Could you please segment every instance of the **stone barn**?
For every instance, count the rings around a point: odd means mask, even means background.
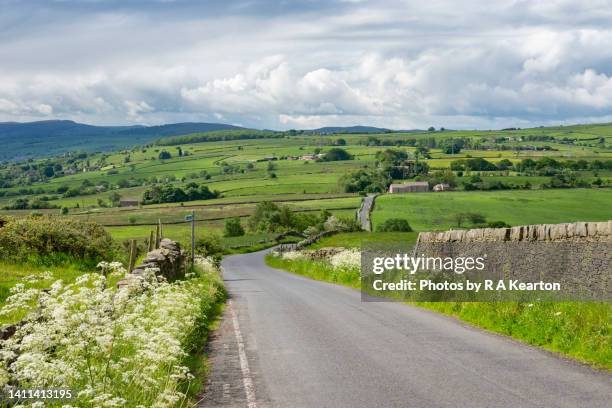
[[[429,191],[429,186],[428,182],[416,181],[418,182],[413,182],[401,184],[391,184],[389,188],[389,193],[393,194],[402,193],[421,192],[425,192]]]

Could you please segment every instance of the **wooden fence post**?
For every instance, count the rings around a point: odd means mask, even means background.
[[[155,240],[155,249],[159,248],[160,242],[161,241],[160,234],[160,226],[159,223],[156,227]]]
[[[133,270],[135,265],[136,259],[136,251],[137,247],[136,244],[136,240],[132,239],[131,241],[130,239],[130,251],[129,266],[128,271],[130,274]]]
[[[154,231],[152,230],[151,229],[148,245],[148,252],[151,252],[154,248],[155,250],[155,241],[156,239],[154,235]]]
[[[158,218],[159,229],[160,233],[159,237],[160,241],[163,239],[163,225],[160,218],[159,220]]]

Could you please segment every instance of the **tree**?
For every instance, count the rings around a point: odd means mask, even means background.
[[[409,232],[413,231],[407,220],[402,218],[392,218],[385,220],[382,224],[377,227],[377,231],[382,232]]]
[[[455,154],[459,153],[464,146],[465,142],[463,139],[447,139],[442,141],[438,147],[442,149],[445,154]]]
[[[387,149],[383,151],[378,151],[376,154],[376,159],[380,162],[385,166],[396,166],[400,165],[405,162],[408,158],[407,152],[403,150],[393,149]]]
[[[345,146],[347,143],[345,139],[341,138],[340,138],[336,140],[335,144],[338,146]]]
[[[414,153],[416,158],[423,158],[430,159],[431,157],[430,153],[428,148],[424,146],[417,146]]]
[[[435,127],[431,126],[427,129],[429,132],[433,132],[435,131]]]
[[[322,160],[325,161],[337,161],[352,160],[354,157],[345,150],[341,148],[332,148],[323,155]]]
[[[350,193],[354,193],[363,192],[368,193],[385,192],[390,184],[391,180],[387,174],[381,172],[373,171],[358,170],[356,172],[344,174],[338,181],[340,188],[343,192]]]
[[[498,162],[497,166],[499,170],[503,170],[503,171],[511,169],[513,167],[513,163],[508,159],[502,159],[502,160]]]
[[[112,206],[118,206],[122,197],[121,196],[120,194],[116,192],[112,192],[109,196],[109,201],[110,201]]]
[[[181,187],[176,187],[171,184],[157,185],[145,191],[143,195],[143,204],[152,204],[201,200],[216,198],[221,194],[217,191],[210,191],[209,186],[199,185],[193,182],[186,185],[184,191]]]
[[[268,162],[267,167],[267,171],[270,172],[276,170],[277,167],[276,166],[273,162],[269,161],[271,162]]]
[[[246,233],[240,222],[240,217],[236,217],[225,220],[224,237],[233,237],[242,236]]]
[[[45,177],[50,178],[54,176],[55,172],[53,166],[49,166],[51,165],[47,166],[43,169],[43,173]]]
[[[264,231],[269,230],[273,231],[277,228],[279,219],[278,214],[280,210],[277,204],[267,201],[263,201],[256,205],[254,213],[249,218],[248,222],[249,228],[253,231]]]
[[[434,172],[431,176],[430,183],[435,185],[436,184],[447,184],[452,187],[457,186],[455,174],[449,169],[445,170],[441,170]]]
[[[169,159],[173,156],[168,152],[164,150],[162,150],[159,154],[158,158],[162,160]]]

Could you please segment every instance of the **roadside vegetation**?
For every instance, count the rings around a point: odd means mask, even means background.
[[[199,257],[197,264],[184,280],[169,282],[158,276],[156,269],[147,269],[144,275],[126,278],[125,252],[100,225],[58,216],[40,216],[17,218],[3,216],[0,221],[0,320],[2,335],[0,342],[0,387],[11,386],[22,388],[68,388],[74,390],[74,406],[148,406],[170,407],[191,406],[202,387],[206,364],[202,351],[207,334],[225,296],[216,258]]]
[[[152,269],[142,278],[128,280],[128,284],[118,288],[109,283],[106,275],[97,273],[83,274],[72,283],[66,284],[56,280],[47,291],[16,285],[0,313],[14,313],[20,309],[25,316],[14,335],[2,341],[2,359],[0,363],[0,385],[15,384],[22,388],[68,388],[74,390],[74,404],[81,406],[187,406],[201,386],[202,378],[194,376],[189,365],[194,363],[189,354],[200,353],[216,305],[224,296],[221,279],[213,264],[206,260],[201,260],[198,266],[187,280],[170,283],[158,279]],[[111,263],[108,277],[125,275],[125,270],[119,265]]]

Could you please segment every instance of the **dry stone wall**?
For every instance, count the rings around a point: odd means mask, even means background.
[[[612,242],[612,220],[604,222],[581,222],[558,224],[549,224],[518,226],[507,228],[488,228],[464,230],[452,230],[440,232],[420,232],[417,242],[485,242],[490,241],[497,242],[512,241],[516,242],[529,241],[565,242],[569,241],[596,242]]]
[[[159,275],[163,276],[169,281],[184,278],[185,268],[185,253],[182,251],[179,243],[168,239],[163,239],[160,243],[160,248],[149,252],[145,257],[142,263],[134,268],[132,274],[136,275],[144,273],[145,269],[150,268],[155,268],[159,270]]]
[[[563,294],[574,300],[612,300],[612,221],[604,222],[581,222],[558,224],[529,225],[506,228],[491,228],[419,233],[415,254],[430,256],[477,257],[486,254],[487,276],[525,281],[534,281],[541,280],[560,283],[564,289]]]

